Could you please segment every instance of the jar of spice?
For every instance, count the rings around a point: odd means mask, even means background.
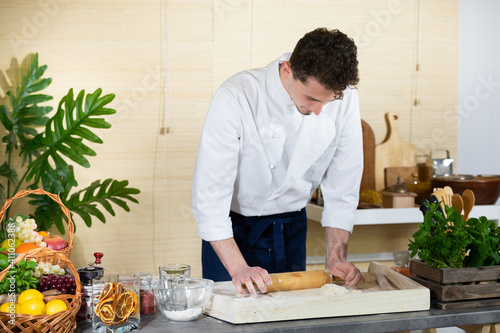
[[[140,284],[140,315],[149,315],[155,313],[155,304],[154,297],[151,286],[152,280],[152,275],[148,273],[139,273],[135,273],[135,277],[139,278]]]

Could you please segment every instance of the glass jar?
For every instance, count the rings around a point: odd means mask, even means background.
[[[154,296],[151,285],[152,281],[152,275],[148,273],[139,273],[135,273],[135,277],[139,279],[140,289],[140,315],[149,315],[155,313],[155,305]]]

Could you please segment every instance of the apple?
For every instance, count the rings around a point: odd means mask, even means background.
[[[44,237],[42,241],[46,243],[48,248],[52,250],[58,251],[67,247],[67,243],[61,236],[57,235],[50,235],[45,237]]]

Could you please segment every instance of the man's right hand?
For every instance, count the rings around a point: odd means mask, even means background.
[[[256,294],[255,284],[258,288],[264,294],[267,290],[267,286],[272,284],[272,280],[268,272],[264,269],[260,267],[254,267],[246,266],[240,270],[235,273],[232,277],[232,281],[235,286],[237,291],[242,295],[245,295],[244,286],[252,295]]]
[[[240,295],[246,295],[243,286],[252,294],[255,295],[256,291],[254,284],[255,283],[260,291],[264,293],[267,289],[267,285],[272,285],[272,280],[267,270],[260,267],[252,267],[248,266],[233,238],[210,242],[218,256],[232,278],[232,281]]]

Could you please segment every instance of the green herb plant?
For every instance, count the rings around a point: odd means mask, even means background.
[[[21,73],[20,83],[14,92],[7,92],[11,106],[0,105],[0,119],[5,131],[0,128],[0,133],[7,133],[0,138],[5,145],[5,161],[0,165],[0,188],[0,201],[10,197],[22,189],[35,189],[40,187],[49,192],[58,195],[65,206],[70,210],[71,214],[78,214],[89,228],[92,224],[93,216],[105,224],[106,218],[96,204],[104,208],[111,216],[115,215],[112,203],[126,211],[130,211],[127,201],[139,203],[133,196],[141,192],[137,189],[128,187],[128,180],[119,181],[112,179],[96,180],[87,187],[77,191],[73,189],[78,186],[71,161],[86,168],[91,166],[86,156],[95,156],[96,152],[87,143],[98,144],[104,143],[92,129],[104,130],[111,127],[104,117],[117,112],[107,106],[114,98],[114,94],[102,95],[101,88],[87,95],[83,89],[75,97],[72,88],[60,101],[56,112],[49,117],[52,107],[45,105],[53,96],[38,93],[50,85],[51,79],[42,77],[48,66],[38,66],[38,54],[33,54],[25,71]],[[54,223],[61,234],[65,232],[63,221],[67,219],[59,205],[47,196],[34,195],[28,204],[36,206],[33,216],[40,230],[48,230]],[[5,227],[6,223],[2,223],[3,237],[7,237]],[[11,206],[3,217],[8,221]]]
[[[19,294],[23,291],[29,289],[36,289],[38,282],[36,278],[32,276],[32,272],[34,272],[38,264],[34,261],[27,261],[23,258],[19,263],[11,267],[4,278],[0,282],[0,294],[14,293]],[[10,264],[8,257],[4,254],[0,253],[0,271],[5,270]],[[6,250],[6,248],[0,248],[0,252]],[[15,286],[15,290],[11,290],[12,286]]]
[[[500,264],[500,231],[495,222],[489,220],[485,217],[470,218],[466,223],[461,214],[453,207],[445,206],[446,219],[438,209],[440,207],[438,203],[427,204],[428,209],[425,214],[423,223],[419,225],[419,230],[413,234],[413,240],[409,240],[408,248],[411,252],[411,257],[419,256],[426,264],[440,268],[451,268],[476,267]]]
[[[467,247],[468,255],[465,259],[465,265],[472,267],[476,267],[496,265],[500,265],[500,229],[495,222],[487,219],[487,218],[483,216],[478,218],[469,218],[467,222],[468,225],[467,229],[472,238],[472,242]]]

